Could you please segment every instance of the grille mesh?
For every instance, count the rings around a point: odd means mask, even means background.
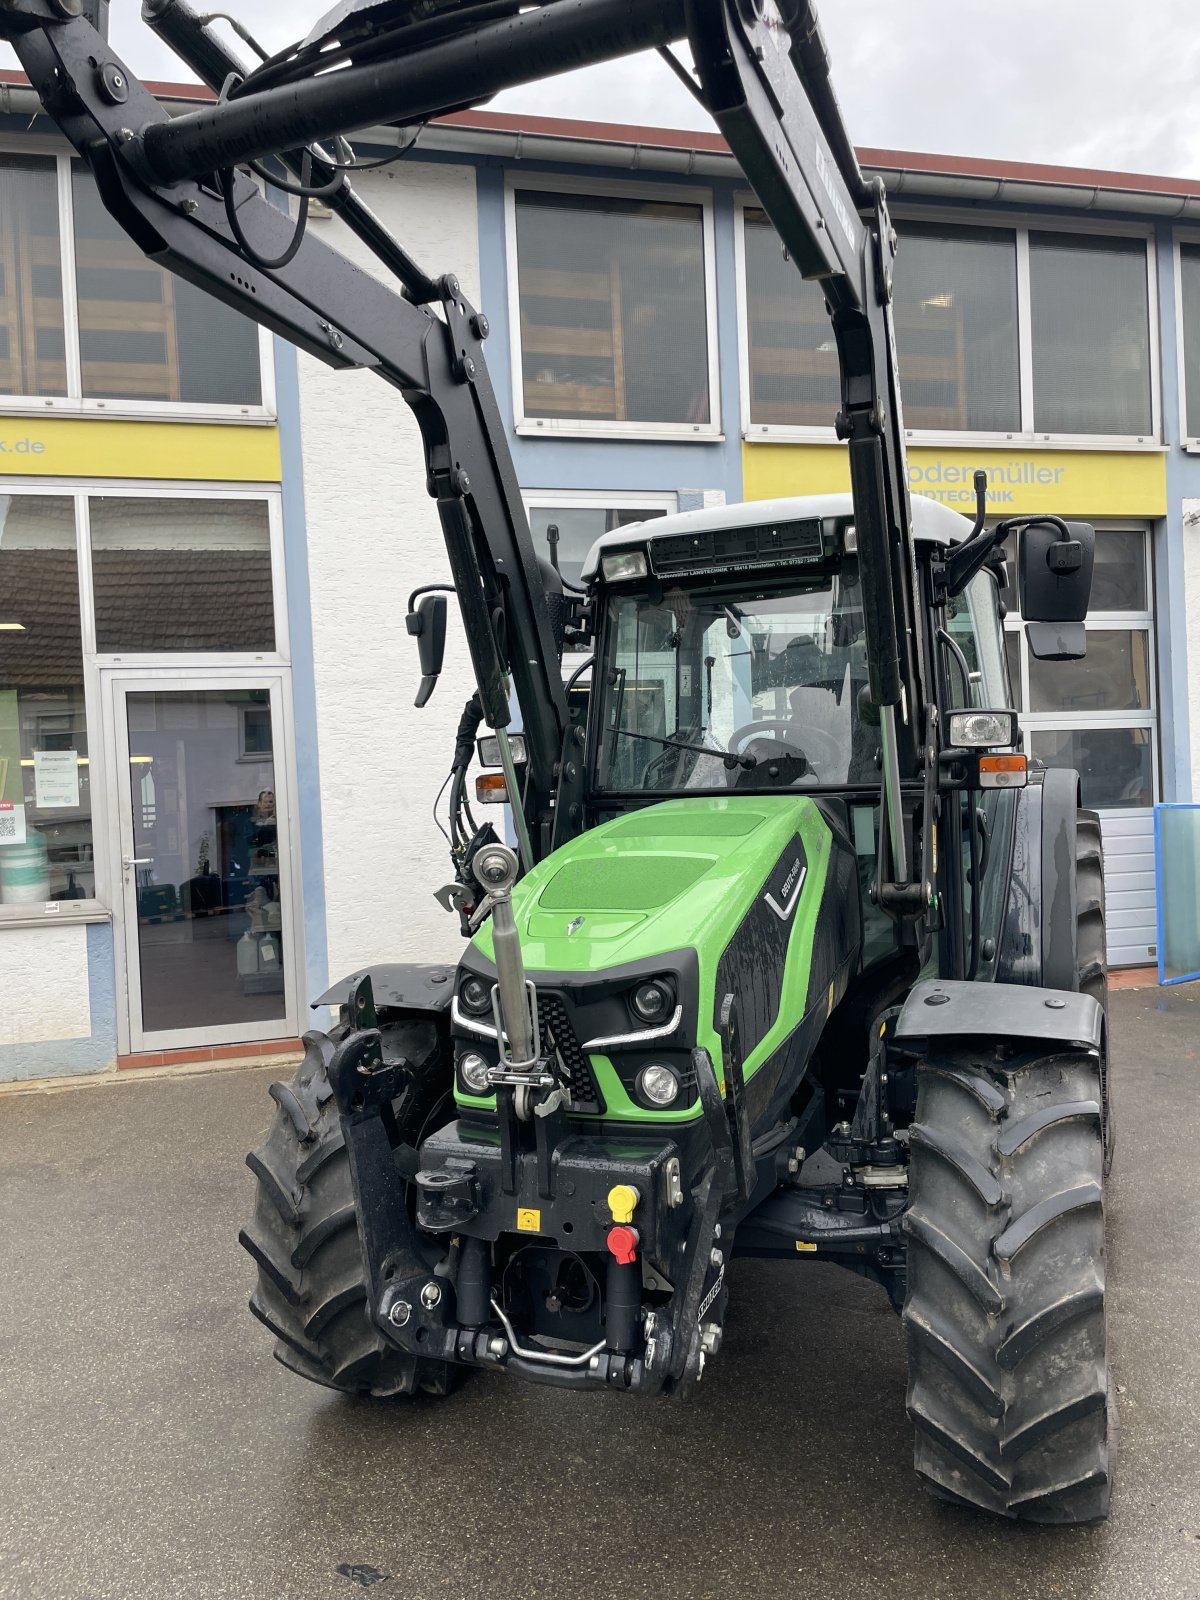
[[[569,1078],[573,1110],[600,1114],[604,1108],[587,1058],[581,1047],[563,1002],[557,996],[538,992],[538,1014],[544,1049],[550,1044],[560,1058]]]

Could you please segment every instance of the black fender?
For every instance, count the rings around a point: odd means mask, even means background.
[[[910,1044],[947,1037],[1029,1040],[1051,1046],[1072,1046],[1087,1050],[1100,1050],[1104,1028],[1104,1013],[1098,1001],[1091,995],[1028,985],[932,979],[917,983],[906,1000],[895,1028],[894,1039]]]
[[[1017,794],[1010,875],[996,971],[997,984],[1031,985],[1075,991],[1078,981],[1077,946],[1076,830],[1080,800],[1079,774],[1070,769],[1049,769]]]
[[[345,1008],[352,992],[364,977],[370,976],[376,1008],[380,1012],[402,1012],[428,1015],[442,1027],[448,1029],[450,1006],[454,990],[455,966],[451,964],[380,963],[356,971],[333,985],[319,998],[311,1003],[314,1008],[325,1005]]]

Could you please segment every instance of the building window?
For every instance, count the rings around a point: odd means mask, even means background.
[[[838,358],[831,324],[819,284],[801,278],[763,210],[748,207],[744,214],[744,243],[750,419],[755,424],[830,427],[840,405]]]
[[[241,707],[239,711],[239,762],[265,762],[271,760],[274,751],[270,701],[263,694],[263,703]]]
[[[1011,583],[1004,596],[1009,606],[1005,639],[1014,696],[1032,756],[1049,766],[1074,767],[1080,774],[1084,807],[1105,810],[1139,810],[1153,805],[1156,793],[1156,710],[1149,535],[1145,529],[1097,528],[1092,603],[1087,623],[1087,655],[1082,661],[1038,661],[1029,651],[1017,605],[1012,545],[1006,543]]]
[[[521,188],[514,195],[522,411],[524,418],[608,427],[637,425],[643,430],[711,428],[714,416],[710,362],[707,222],[703,205],[621,196],[570,194]]]
[[[145,654],[163,652],[274,652],[276,645],[269,508],[262,500],[180,499],[97,497],[89,501],[97,650],[102,654]]]
[[[1146,241],[1120,237],[1078,237],[1066,234],[1031,232],[1029,239],[1032,326],[1034,426],[1040,433],[1150,436],[1152,429],[1150,338]]]
[[[559,569],[565,581],[576,586],[580,583],[584,561],[593,544],[604,534],[629,525],[668,514],[676,509],[676,496],[664,494],[643,500],[622,497],[616,504],[617,497],[570,495],[554,496],[552,492],[544,498],[532,494],[526,498],[531,530],[538,555],[551,560],[551,549],[556,549]],[[557,541],[551,539],[551,529],[557,530]]]
[[[895,274],[895,323],[906,425],[919,430],[1006,432],[1020,429],[1016,235],[1009,229],[947,227],[937,223],[901,223]]]
[[[1151,258],[1145,237],[1061,232],[900,218],[893,315],[908,434],[974,435],[1005,440],[1069,436],[1153,442],[1157,428],[1153,383]],[[750,435],[792,431],[829,437],[839,401],[836,349],[820,286],[801,279],[760,207],[745,206],[741,229],[744,425]],[[1200,252],[1197,245],[1190,289],[1185,271],[1185,324],[1190,303],[1200,318]],[[1200,351],[1196,352],[1194,423],[1200,429]]]
[[[0,495],[0,919],[40,909],[46,902],[91,899],[95,896],[89,742],[85,701],[74,499],[67,497]]]
[[[45,397],[67,395],[67,376],[56,160],[2,154],[0,162],[0,394],[18,396]]]
[[[104,208],[89,169],[74,162],[72,180],[82,391],[84,397],[259,407],[262,397],[257,334],[241,315],[144,256]]]
[[[1180,245],[1181,325],[1185,405],[1185,436],[1190,440],[1200,439],[1200,243],[1184,243]]]
[[[105,413],[188,410],[198,413],[263,413],[266,401],[259,329],[245,318],[147,259],[105,211],[88,168],[66,157],[0,154],[0,395],[10,410],[38,400],[38,412],[102,409]]]

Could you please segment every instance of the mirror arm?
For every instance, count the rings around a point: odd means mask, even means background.
[[[433,584],[416,588],[410,595],[407,610],[409,620],[417,615],[417,602],[420,597],[430,593],[440,593],[453,594],[457,592],[452,584]],[[414,627],[411,620],[408,625],[409,633],[416,637],[420,637],[420,626]]]
[[[986,502],[988,480],[986,471],[978,468],[972,477],[976,500],[975,520],[970,534],[940,565],[939,579],[944,592],[944,599],[952,598],[961,592],[965,585],[986,562],[997,541],[998,529],[985,534]]]

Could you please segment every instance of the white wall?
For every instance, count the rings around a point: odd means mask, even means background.
[[[88,1038],[92,1031],[86,926],[67,926],[6,929],[0,942],[0,993],[5,997],[0,1012],[0,1046]]]
[[[449,569],[434,503],[426,493],[424,455],[413,415],[398,394],[369,373],[337,373],[301,354],[300,395],[314,645],[330,974],[332,982],[371,960],[455,960],[462,944],[457,924],[431,897],[451,876],[446,843],[432,822],[432,804],[448,770],[458,718],[473,683],[457,611],[452,598],[446,668],[431,703],[420,713],[412,705],[419,679],[416,643],[405,631],[406,598],[418,584],[449,581]],[[469,298],[478,305],[479,271],[475,174],[465,166],[403,164],[355,179],[356,189],[431,275],[454,271]],[[386,275],[338,221],[314,222],[317,234],[381,277]]]

